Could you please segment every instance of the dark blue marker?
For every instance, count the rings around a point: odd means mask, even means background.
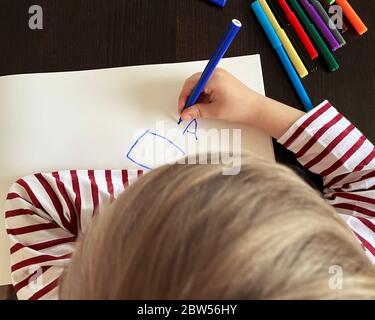
[[[237,34],[242,25],[239,20],[233,19],[229,27],[226,31],[213,55],[209,61],[201,76],[199,80],[195,86],[184,107],[182,111],[189,107],[193,106],[197,101],[199,97],[218,64],[228,49],[233,40]],[[182,121],[181,116],[178,123],[179,125]]]

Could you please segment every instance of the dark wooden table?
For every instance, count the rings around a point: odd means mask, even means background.
[[[228,0],[227,6],[223,9],[210,4],[205,0],[19,0],[2,0],[0,14],[0,38],[2,42],[0,58],[0,75],[36,72],[78,70],[156,63],[178,62],[209,58],[230,19],[239,18],[244,26],[226,56],[233,56],[260,53],[263,67],[266,95],[298,108],[300,104],[274,52],[249,7],[251,0]],[[332,73],[325,71],[323,66],[315,73],[308,77],[304,83],[315,104],[327,98],[372,140],[375,141],[375,1],[351,0],[352,4],[369,27],[369,31],[364,37],[357,37],[350,29],[345,35],[348,44],[336,54],[341,67],[338,72]],[[44,30],[31,31],[28,27],[28,9],[33,4],[38,4],[44,9]],[[294,163],[291,155],[275,144],[277,157],[280,161]]]
[[[40,72],[78,70],[157,63],[176,62],[207,59],[210,55],[231,18],[239,18],[244,25],[227,56],[243,55],[261,53],[266,93],[271,97],[298,108],[300,104],[276,56],[266,39],[249,7],[250,0],[230,0],[223,10],[204,0],[18,0],[1,0],[0,11],[0,37],[1,41],[0,64],[0,75]],[[375,1],[350,0],[369,28],[369,32],[358,39],[351,30],[345,34],[348,45],[336,54],[341,67],[338,72],[332,73],[326,72],[323,67],[303,81],[315,104],[327,98],[346,116],[365,133],[370,140],[375,141]],[[40,5],[44,11],[44,29],[40,31],[33,31],[28,28],[28,8],[34,4]],[[295,164],[293,157],[279,146],[275,144],[276,155],[279,161]]]

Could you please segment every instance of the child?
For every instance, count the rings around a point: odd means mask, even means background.
[[[151,172],[135,182],[142,172],[129,170],[69,171],[33,175],[19,180],[11,188],[7,200],[6,223],[11,245],[11,267],[13,284],[20,299],[112,299],[319,299],[342,298],[375,299],[375,275],[372,265],[375,261],[374,217],[375,213],[375,171],[374,146],[328,102],[324,102],[307,114],[255,93],[224,70],[218,69],[207,85],[198,104],[184,111],[181,116],[185,121],[194,118],[213,118],[246,123],[265,131],[294,153],[301,164],[307,169],[322,176],[324,183],[324,199],[286,167],[250,156],[244,158],[240,173],[233,176],[223,176],[220,165],[167,165]],[[186,80],[178,102],[180,112],[198,78],[197,74]],[[107,205],[118,198],[107,210]],[[81,241],[76,241],[81,232]]]

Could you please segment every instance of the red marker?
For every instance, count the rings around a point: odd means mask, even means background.
[[[286,0],[277,0],[280,6],[284,12],[288,20],[306,49],[309,55],[312,60],[316,59],[318,56],[318,54],[315,48],[296,16],[287,3]]]

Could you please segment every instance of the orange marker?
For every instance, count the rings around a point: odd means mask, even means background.
[[[336,0],[336,4],[342,7],[343,12],[347,18],[353,26],[358,33],[359,35],[363,35],[368,30],[366,26],[351,6],[346,0]]]

